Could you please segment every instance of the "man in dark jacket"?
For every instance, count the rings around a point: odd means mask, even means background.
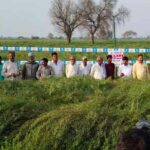
[[[28,62],[24,64],[22,72],[22,79],[33,80],[38,79],[36,77],[36,73],[38,69],[39,65],[36,61],[35,63],[34,56],[34,55],[31,51],[28,55],[29,57],[29,61]]]
[[[116,64],[112,63],[112,55],[108,55],[107,58],[107,63],[105,64],[106,72],[106,76],[107,80],[108,78],[113,79],[115,78],[115,65]]]

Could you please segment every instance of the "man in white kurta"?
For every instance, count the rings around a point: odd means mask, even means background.
[[[62,61],[58,60],[58,55],[55,51],[53,54],[52,52],[52,60],[49,64],[52,68],[52,69],[54,72],[54,76],[59,77],[63,76],[64,74],[64,63]]]
[[[97,58],[97,63],[92,66],[90,75],[95,79],[97,79],[101,80],[106,78],[106,72],[105,65],[103,63],[103,58],[99,56]]]
[[[15,61],[15,53],[13,52],[9,52],[8,57],[9,61],[8,59],[8,62],[7,62],[3,65],[2,74],[3,75],[5,80],[19,80],[20,79],[20,75],[19,66],[18,62]]]
[[[69,62],[66,66],[66,77],[68,78],[76,76],[80,75],[79,74],[79,66],[80,65],[76,64],[76,60],[74,56],[71,56],[69,60]]]
[[[124,56],[122,60],[123,60],[123,63],[119,66],[118,71],[118,76],[122,78],[131,78],[132,76],[132,67],[128,62],[128,57]]]
[[[87,62],[87,58],[85,55],[82,59],[82,61],[79,67],[79,71],[81,76],[85,76],[90,75],[90,73],[92,65],[91,64]]]

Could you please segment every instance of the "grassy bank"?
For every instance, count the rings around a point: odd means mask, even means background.
[[[76,150],[89,149],[111,150],[115,149],[115,145],[120,134],[127,129],[134,126],[137,121],[141,118],[145,118],[150,120],[150,103],[149,99],[150,95],[150,81],[116,80],[118,81],[99,81],[88,78],[74,78],[70,79],[62,78],[53,78],[48,80],[40,81],[0,82],[0,91],[1,95],[0,100],[0,149],[5,150],[25,150],[29,149],[34,150],[34,149],[38,150],[61,149]]]

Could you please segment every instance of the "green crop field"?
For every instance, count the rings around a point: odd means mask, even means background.
[[[0,46],[29,46],[34,47],[32,46],[47,47],[78,47],[76,48],[83,47],[88,47],[107,48],[112,48],[114,47],[114,43],[113,40],[96,40],[95,44],[91,44],[91,42],[90,40],[78,39],[74,39],[71,44],[67,44],[67,41],[62,39],[58,40],[59,39],[45,40],[47,39],[40,40],[42,39],[32,40],[28,39],[24,40],[20,40],[16,39],[17,40],[13,39],[15,40],[0,40]],[[117,47],[120,48],[150,48],[150,40],[143,39],[131,40],[133,39],[125,40],[119,40],[121,39],[117,40]]]
[[[94,47],[101,48],[105,48],[105,47],[109,48],[113,48],[114,46],[113,41],[110,40],[96,41],[96,44],[92,45],[90,41],[88,40],[73,40],[72,44],[67,44],[65,40],[0,40],[0,46],[21,46],[46,47],[75,47],[80,48],[85,47],[90,48]],[[118,40],[117,45],[120,48],[149,48],[150,46],[150,41],[148,40]],[[76,56],[77,60],[81,60],[82,56],[87,56],[89,60],[95,60],[98,55],[101,55],[106,61],[106,57],[107,53],[79,53],[63,52],[59,52],[59,58],[62,60],[68,60],[70,55],[72,55]],[[51,57],[51,53],[49,52],[35,52],[36,60],[40,60],[44,57],[47,57],[50,61]],[[28,60],[27,52],[16,52],[16,60]],[[138,55],[134,53],[130,53],[125,55],[128,56],[130,60],[135,60],[137,56]],[[3,60],[7,60],[7,54],[8,52],[1,51],[0,54],[3,58]],[[150,59],[150,54],[148,53],[146,54],[144,54],[145,59],[148,60]]]
[[[96,60],[96,57],[100,55],[101,56],[105,59],[103,60],[106,60],[107,53],[89,53],[73,52],[75,53],[71,52],[73,53],[69,52],[58,52],[59,58],[61,60],[69,60],[69,58],[72,54],[73,55],[75,56],[77,60],[81,60],[83,56],[87,56],[88,58],[88,60]],[[40,60],[44,57],[48,58],[50,60],[52,59],[51,52],[34,52],[35,56],[35,60]],[[28,53],[26,52],[21,51],[23,52],[16,52],[16,60],[28,60]],[[137,58],[137,54],[135,53],[129,53],[124,55],[128,56],[130,60],[136,60]],[[8,52],[0,52],[1,57],[2,55],[3,60],[7,60],[8,58],[7,59],[8,55]],[[144,56],[145,60],[150,60],[150,53],[144,53]]]
[[[0,128],[0,150],[47,150],[51,149],[56,150],[56,149],[77,150],[92,150],[96,149],[105,150],[114,150],[117,140],[121,133],[131,127],[134,127],[136,122],[140,119],[143,118],[150,120],[150,103],[149,99],[150,95],[150,81],[123,80],[109,81],[100,81],[89,78],[81,78],[80,77],[71,79],[61,78],[53,78],[41,81],[20,81],[16,82],[2,81],[0,83]]]

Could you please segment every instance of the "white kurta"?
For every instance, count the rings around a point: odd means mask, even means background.
[[[79,67],[79,74],[82,75],[90,75],[90,71],[91,71],[92,64],[88,64],[85,66],[82,62]]]
[[[91,69],[91,73],[90,74],[93,78],[101,80],[101,79],[105,79],[106,77],[106,72],[105,65],[104,64],[100,65],[97,63],[98,64],[94,64]]]
[[[68,78],[76,76],[80,75],[79,74],[79,65],[75,64],[74,65],[70,64],[67,64],[66,67],[66,77]]]
[[[7,62],[3,65],[2,74],[3,75],[5,80],[16,80],[20,79],[19,75],[20,75],[19,71],[19,67],[18,63],[14,61],[14,62],[9,61]],[[11,74],[15,74],[15,77],[11,76]]]
[[[118,71],[118,76],[120,77],[122,73],[125,75],[122,77],[131,77],[132,75],[132,66],[130,64],[126,65],[123,64],[119,66]]]
[[[62,61],[58,60],[57,64],[52,61],[48,64],[52,67],[52,68],[54,72],[54,76],[60,77],[64,75],[64,63]]]

